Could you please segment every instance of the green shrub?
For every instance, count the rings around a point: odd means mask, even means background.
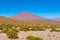
[[[55,30],[55,32],[60,32],[60,30]]]
[[[36,37],[35,40],[44,40],[42,38],[38,37]]]
[[[60,32],[60,30],[55,28],[53,28],[49,31],[54,32]]]
[[[20,30],[23,31],[29,31],[29,27],[23,26],[22,26]]]
[[[2,28],[4,29],[0,32],[5,33],[8,31],[8,28]]]
[[[8,33],[6,33],[9,38],[14,39],[18,38],[17,33],[15,30],[9,29],[10,30],[6,32]]]
[[[31,40],[35,40],[35,37],[33,36],[28,36],[27,39]]]
[[[28,35],[27,39],[32,40],[43,40],[43,39],[39,37],[29,36]]]
[[[55,29],[53,26],[50,31],[52,32],[56,30]]]

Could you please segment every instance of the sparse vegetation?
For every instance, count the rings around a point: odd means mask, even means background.
[[[39,37],[29,36],[26,38],[29,40],[43,40],[43,39]]]
[[[28,24],[30,25],[26,24],[16,25],[12,24],[8,24],[4,23],[6,24],[2,23],[4,24],[0,24],[0,31],[6,33],[6,32],[9,28],[14,30],[18,32],[21,31],[45,31],[45,29],[51,29],[51,31],[54,31],[56,29],[54,28],[58,26],[50,25],[51,24],[45,25],[36,25]]]
[[[53,32],[60,32],[60,28],[53,26],[52,26],[50,31]]]
[[[2,28],[4,29],[0,31],[3,33],[6,33],[8,30],[8,28]]]
[[[49,31],[54,32],[60,32],[60,30],[55,28],[53,28]]]
[[[48,25],[36,25],[28,24],[24,24],[18,25],[10,24],[2,23],[4,24],[0,24],[0,33],[6,33],[8,37],[8,38],[15,39],[19,37],[17,35],[19,34],[16,34],[20,31],[45,31],[47,29],[52,29],[49,31],[55,32],[53,31],[58,32],[60,32],[60,30],[56,30],[56,27],[58,26]],[[30,40],[44,40],[38,37],[30,36],[26,37]]]
[[[14,39],[18,38],[17,33],[15,30],[9,29],[6,33],[8,37],[9,38]]]

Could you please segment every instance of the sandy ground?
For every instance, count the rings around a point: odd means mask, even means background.
[[[45,40],[60,40],[60,32],[54,32],[42,31],[31,31],[23,32],[25,31],[20,31],[18,34],[19,38],[17,39],[14,40],[28,40],[25,38],[30,35],[43,38]],[[13,40],[15,39],[9,39],[6,35],[5,33],[0,33],[0,40]]]

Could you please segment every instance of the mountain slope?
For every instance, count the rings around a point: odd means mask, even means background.
[[[10,22],[14,21],[14,20],[1,16],[0,17],[0,22]]]
[[[17,21],[6,17],[0,16],[0,23],[7,23],[16,24],[21,23]]]
[[[60,21],[60,18],[54,18],[51,20]]]
[[[60,18],[52,18],[54,19],[50,19],[56,22],[59,22],[60,24]]]
[[[15,20],[19,20],[20,22],[20,20],[27,21],[34,21],[37,22],[35,21],[40,22],[48,22],[52,20],[42,17],[38,16],[37,16],[27,12],[22,12],[18,14],[11,17],[10,18]]]
[[[6,24],[13,24],[17,25],[24,24],[33,24],[31,22],[19,21],[9,18],[2,16],[0,16],[0,23],[3,24],[1,23]]]

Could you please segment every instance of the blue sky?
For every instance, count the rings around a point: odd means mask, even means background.
[[[24,11],[29,12],[31,12],[33,14],[44,17],[49,18],[60,18],[60,0],[0,0],[0,16],[4,16],[9,17],[13,15],[17,14]]]

